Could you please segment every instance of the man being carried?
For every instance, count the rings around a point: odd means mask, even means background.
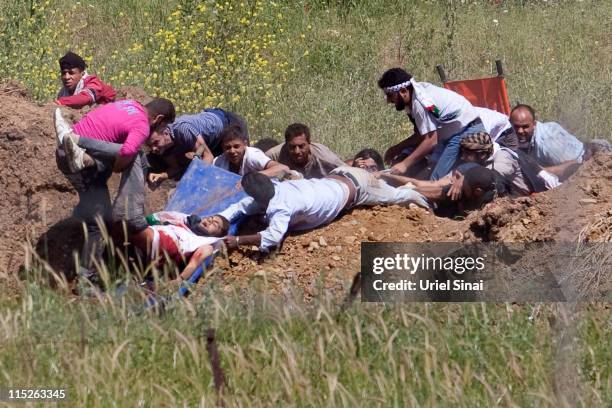
[[[153,213],[145,218],[150,225],[142,232],[145,239],[139,240],[134,243],[143,253],[147,254],[150,261],[155,263],[157,267],[162,267],[167,259],[172,261],[176,266],[185,266],[175,279],[179,283],[190,278],[193,273],[221,244],[221,237],[225,236],[229,229],[229,222],[220,216],[201,217],[177,212],[163,212]]]
[[[393,103],[398,111],[404,110],[413,121],[420,137],[419,143],[411,154],[391,168],[392,174],[404,174],[415,164],[427,155],[431,155],[432,162],[436,163],[431,175],[432,180],[440,179],[450,172],[458,159],[461,140],[468,135],[485,131],[477,112],[467,99],[457,93],[423,82],[416,82],[409,73],[400,68],[394,68],[385,72],[379,80],[378,85],[386,94],[388,103]]]
[[[214,158],[222,154],[221,140],[220,135],[223,129],[231,125],[239,126],[246,136],[247,142],[249,137],[246,123],[242,117],[232,112],[216,108],[204,110],[197,114],[181,115],[160,134],[161,138],[160,142],[152,147],[148,160],[152,172],[148,175],[148,181],[153,184],[158,184],[167,179],[171,178],[175,179],[180,178],[194,157],[200,158],[208,164],[212,164]]]
[[[269,177],[274,177],[283,178],[285,174],[290,173],[290,169],[286,166],[272,160],[263,152],[257,148],[248,146],[248,139],[246,135],[239,126],[231,125],[223,130],[220,135],[223,154],[214,159],[213,164],[216,166],[232,172],[241,176],[254,172],[259,172]]]
[[[62,82],[63,86],[59,93],[55,103],[77,109],[97,103],[102,104],[108,103],[114,101],[116,94],[115,90],[109,85],[102,82],[97,76],[88,74],[86,70],[86,62],[78,55],[68,51],[59,61]]]
[[[144,179],[139,149],[144,142],[151,143],[157,138],[150,136],[173,120],[175,115],[174,106],[169,100],[159,98],[153,100],[144,107],[134,100],[124,100],[104,105],[88,113],[72,128],[63,118],[58,108],[55,113],[55,123],[59,146],[56,154],[58,166],[67,176],[79,194],[79,203],[74,212],[86,222],[87,235],[81,254],[81,268],[80,275],[90,278],[96,275],[91,268],[94,263],[100,260],[103,251],[102,238],[99,222],[112,220],[116,237],[121,230],[119,223],[124,220],[127,224],[127,231],[132,240],[145,239],[141,233],[147,226],[144,217],[144,204],[145,200]],[[119,189],[114,204],[111,205],[107,182],[113,171],[122,173]]]
[[[288,126],[285,132],[285,143],[274,147],[266,152],[266,155],[275,161],[287,166],[292,170],[299,172],[307,179],[325,177],[334,169],[345,164],[340,158],[327,147],[319,143],[311,143],[310,129],[305,125],[300,123],[295,123]]]
[[[260,173],[251,173],[243,177],[242,185],[248,196],[219,214],[231,222],[244,215],[264,214],[269,226],[263,231],[254,235],[232,236],[226,238],[226,244],[230,250],[241,245],[257,245],[262,252],[267,252],[273,247],[278,247],[288,231],[294,231],[311,229],[331,222],[343,211],[358,206],[391,205],[395,204],[408,206],[411,202],[427,208],[428,204],[423,196],[410,189],[397,189],[374,177],[374,175],[361,168],[344,166],[334,169],[327,177],[320,179],[307,179],[279,182],[274,182]]]

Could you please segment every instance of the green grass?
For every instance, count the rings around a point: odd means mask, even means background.
[[[323,299],[309,306],[252,293],[242,302],[234,295],[218,298],[208,289],[189,302],[179,303],[164,315],[134,315],[141,303],[133,298],[86,302],[69,300],[64,296],[32,284],[21,300],[10,303],[0,312],[0,375],[4,386],[42,385],[68,388],[69,406],[214,406],[215,394],[204,338],[206,328],[216,327],[222,365],[230,387],[223,396],[227,406],[493,406],[555,406],[555,331],[547,319],[556,314],[553,306],[546,306],[533,324],[527,321],[532,307],[485,304],[447,305],[417,304],[399,306],[358,303],[343,313],[334,302]],[[600,305],[581,310],[578,329],[579,346],[572,351],[581,368],[579,406],[605,406],[610,403],[610,315]]]

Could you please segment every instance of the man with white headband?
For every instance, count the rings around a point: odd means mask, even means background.
[[[440,179],[450,172],[459,157],[460,145],[461,140],[468,135],[486,131],[477,111],[466,98],[452,91],[424,82],[416,82],[409,73],[400,68],[393,68],[386,71],[378,81],[379,87],[385,92],[388,103],[393,103],[398,111],[405,111],[414,123],[417,133],[416,137],[421,139],[418,145],[408,156],[391,168],[393,174],[405,174],[410,168],[424,157],[430,154],[430,159],[435,165],[431,175],[432,180]]]

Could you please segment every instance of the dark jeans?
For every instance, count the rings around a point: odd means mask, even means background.
[[[95,161],[95,165],[87,168],[77,173],[70,173],[66,164],[65,153],[62,149],[57,149],[56,154],[59,169],[63,172],[78,192],[79,196],[79,203],[75,209],[75,216],[85,222],[87,234],[81,254],[81,266],[90,269],[94,259],[100,260],[103,250],[103,240],[101,226],[122,221],[126,222],[127,230],[130,234],[143,230],[147,227],[145,217],[145,183],[141,155],[136,156],[132,162],[122,173],[117,196],[112,204],[107,183],[112,173],[115,158],[121,148],[120,144],[107,142],[81,137],[79,143]]]

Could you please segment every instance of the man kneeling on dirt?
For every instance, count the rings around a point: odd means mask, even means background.
[[[214,158],[223,153],[221,138],[222,131],[230,126],[237,126],[245,136],[247,145],[249,140],[248,128],[245,119],[236,113],[217,108],[210,108],[196,114],[181,115],[176,120],[160,133],[160,141],[151,147],[151,154],[147,155],[149,171],[148,181],[153,187],[168,179],[178,179],[182,176],[192,159],[199,158],[211,165]]]
[[[228,248],[233,249],[241,245],[256,245],[264,253],[275,247],[279,246],[287,232],[311,229],[331,222],[343,211],[358,206],[391,205],[396,204],[406,206],[412,203],[428,208],[428,203],[422,195],[410,189],[398,189],[390,186],[382,180],[376,179],[374,175],[361,168],[344,166],[334,169],[327,177],[320,179],[306,179],[277,182],[273,181],[261,173],[251,173],[243,177],[242,184],[244,190],[249,196],[232,205],[219,214],[231,222],[244,215],[264,214],[269,225],[264,231],[252,235],[230,236],[225,239]]]
[[[121,234],[121,222],[125,220],[130,241],[145,239],[144,234],[140,234],[147,226],[144,216],[145,184],[139,148],[144,143],[154,144],[158,137],[155,133],[174,120],[175,112],[172,102],[159,98],[152,101],[145,106],[133,100],[124,100],[102,106],[88,113],[72,128],[63,118],[58,108],[55,113],[55,123],[58,141],[58,148],[56,154],[58,166],[67,176],[79,194],[79,202],[74,213],[85,221],[87,233],[80,259],[81,267],[79,275],[89,279],[98,277],[92,269],[94,262],[99,262],[103,251],[101,223],[113,222],[113,231],[116,238]],[[116,199],[112,205],[107,184],[112,172],[120,172],[122,175]]]
[[[178,283],[188,280],[196,269],[221,245],[221,237],[225,236],[229,229],[229,222],[221,216],[202,217],[169,211],[163,211],[145,217],[149,225],[143,232],[144,239],[139,240],[134,243],[150,261],[155,263],[157,267],[162,267],[166,260],[170,260],[176,265],[185,265],[174,281]]]
[[[559,183],[557,177],[546,171],[524,154],[520,152],[515,152],[508,148],[502,147],[491,141],[489,134],[485,133],[477,133],[464,138],[461,142],[461,158],[464,163],[475,163],[495,171],[504,178],[511,194],[515,196],[523,196],[557,187]],[[381,173],[380,176],[394,185],[402,185],[408,183],[414,184],[419,192],[421,188],[437,186],[447,186],[453,184],[448,193],[455,201],[461,196],[461,184],[462,180],[461,165],[455,171],[436,181],[423,181],[400,176]]]
[[[96,104],[103,104],[111,102],[115,100],[116,92],[111,86],[101,81],[97,76],[88,74],[86,70],[86,62],[78,55],[68,51],[59,61],[62,82],[63,86],[59,93],[55,103],[77,109],[90,105]]]

